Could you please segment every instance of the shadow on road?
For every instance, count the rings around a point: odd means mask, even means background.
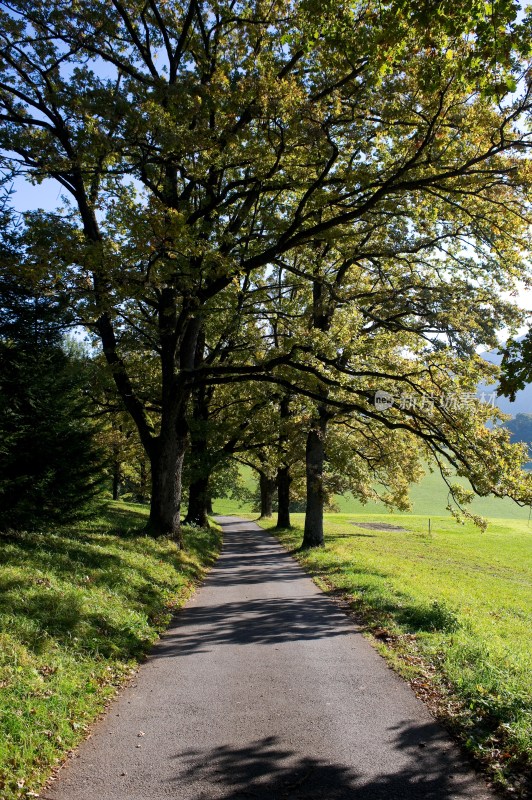
[[[348,766],[310,757],[302,757],[275,736],[255,741],[246,746],[225,746],[212,750],[188,750],[175,757],[179,764],[179,777],[174,780],[198,787],[197,799],[208,796],[201,791],[210,786],[208,797],[226,800],[241,798],[312,800],[450,800],[469,797],[468,786],[472,781],[471,774],[450,754],[447,758],[441,748],[446,737],[436,724],[418,725],[406,722],[390,732],[399,763],[396,771],[389,771],[372,778],[363,777]],[[373,772],[378,772],[379,764],[372,764]]]
[[[263,599],[224,603],[214,607],[189,607],[182,612],[177,620],[177,628],[171,629],[161,640],[152,653],[153,658],[184,655],[196,652],[204,652],[216,645],[268,645],[286,642],[306,641],[341,636],[354,633],[344,614],[336,609],[326,597],[279,599],[271,598],[265,603]]]

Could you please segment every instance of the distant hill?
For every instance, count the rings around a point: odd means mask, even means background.
[[[515,417],[519,413],[532,413],[532,384],[528,384],[523,390],[517,392],[515,402],[510,402],[506,397],[495,397],[496,406],[504,413],[509,414]],[[480,354],[484,359],[490,363],[500,365],[502,357],[497,350],[493,350]],[[497,390],[497,385],[487,387],[481,387],[479,391],[486,391],[490,393]]]

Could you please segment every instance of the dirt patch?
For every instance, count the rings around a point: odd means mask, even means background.
[[[408,529],[398,526],[386,523],[361,522],[352,522],[352,524],[358,527],[371,530],[381,531],[388,532],[386,531],[397,532],[408,532]]]

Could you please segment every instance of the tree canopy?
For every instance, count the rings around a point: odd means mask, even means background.
[[[194,394],[206,386],[267,382],[307,400],[306,432],[319,443],[333,417],[347,415],[358,437],[378,440],[387,429],[408,449],[411,436],[444,467],[448,460],[481,491],[520,495],[519,456],[499,431],[485,428],[493,410],[474,402],[452,409],[444,399],[456,392],[471,393],[486,370],[475,355],[477,344],[494,345],[496,328],[517,323],[518,312],[500,298],[528,268],[530,171],[530,19],[517,20],[517,3],[449,2],[316,2],[105,0],[77,3],[14,0],[2,6],[0,21],[0,141],[6,163],[36,183],[51,178],[64,189],[64,209],[53,214],[36,210],[26,216],[26,268],[46,282],[50,291],[68,295],[76,318],[97,337],[122,403],[133,420],[152,467],[151,525],[155,532],[179,535],[181,478]],[[391,410],[376,409],[372,398],[380,388],[398,399]],[[417,402],[400,403],[405,393]]]

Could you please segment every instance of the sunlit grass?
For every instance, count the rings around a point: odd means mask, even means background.
[[[419,483],[410,485],[409,493],[412,506],[411,511],[397,512],[400,516],[418,515],[440,517],[448,516],[449,489],[438,471],[432,472],[426,466],[426,473]],[[470,507],[471,513],[492,519],[507,519],[527,521],[531,512],[530,507],[519,506],[511,499],[492,496],[482,497],[475,496]],[[343,514],[390,514],[385,504],[371,501],[365,505],[350,494],[336,495],[332,498],[333,510]],[[215,499],[215,510],[217,514],[252,513],[258,509],[258,497],[255,504],[246,499],[238,500],[226,498]],[[256,473],[248,466],[242,466],[240,470],[241,483],[249,495],[256,491],[257,485]],[[458,483],[471,488],[465,478],[453,477],[451,483]]]
[[[185,530],[186,551],[180,552],[172,542],[145,537],[142,533],[147,511],[138,506],[112,503],[93,521],[47,533],[13,533],[0,538],[0,797],[4,800],[27,796],[27,792],[36,789],[63,753],[78,742],[93,719],[168,623],[172,609],[183,603],[219,549],[219,535],[213,531]]]
[[[427,517],[409,515],[356,515],[335,514],[326,516],[326,547],[297,553],[301,540],[302,515],[294,515],[295,530],[279,532],[281,540],[326,588],[339,590],[350,598],[354,610],[376,638],[379,647],[405,676],[418,683],[427,697],[437,689],[441,714],[449,714],[467,746],[479,757],[486,760],[500,781],[522,774],[532,754],[532,735],[530,630],[532,626],[532,530],[525,521],[494,519],[484,533],[471,524],[459,525],[450,517],[432,517],[430,535]],[[381,530],[362,527],[357,523],[373,523],[398,526],[407,530]]]

